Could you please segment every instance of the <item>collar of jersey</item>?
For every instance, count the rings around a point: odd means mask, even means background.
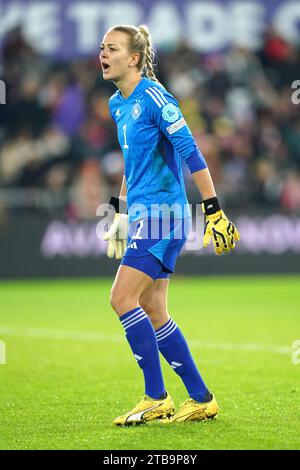
[[[137,94],[138,94],[142,87],[144,83],[145,78],[143,76],[142,78],[138,84],[136,86],[130,95],[126,98],[124,98],[119,89],[119,99],[122,101],[126,102],[130,101],[134,98],[135,98]]]

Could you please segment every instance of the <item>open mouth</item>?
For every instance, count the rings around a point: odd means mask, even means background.
[[[108,64],[104,63],[102,63],[102,67],[104,71],[107,71],[110,67]]]

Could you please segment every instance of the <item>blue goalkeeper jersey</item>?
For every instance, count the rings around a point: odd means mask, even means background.
[[[112,95],[109,101],[110,112],[117,126],[118,138],[124,157],[127,192],[127,202],[130,222],[145,217],[159,217],[169,214],[169,207],[174,217],[179,218],[189,217],[190,213],[185,188],[182,170],[181,159],[187,160],[195,151],[199,151],[192,135],[183,117],[176,100],[163,86],[147,78],[142,78],[139,83],[128,98],[124,98],[119,90]],[[207,167],[203,158],[203,168]]]

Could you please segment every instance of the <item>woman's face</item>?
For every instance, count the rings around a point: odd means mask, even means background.
[[[128,48],[128,36],[124,33],[116,31],[112,31],[104,35],[103,41],[100,47],[101,49],[99,58],[102,69],[103,77],[105,80],[118,81],[124,78],[128,72],[130,67],[134,64],[134,59],[132,55],[130,55]]]

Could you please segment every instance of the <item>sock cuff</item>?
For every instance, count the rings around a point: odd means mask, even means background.
[[[119,318],[125,330],[126,331],[133,326],[147,318],[147,316],[141,307],[138,307],[124,314]]]
[[[167,323],[157,330],[155,334],[156,334],[157,343],[165,339],[170,335],[177,329],[177,325],[172,318],[170,318]]]

